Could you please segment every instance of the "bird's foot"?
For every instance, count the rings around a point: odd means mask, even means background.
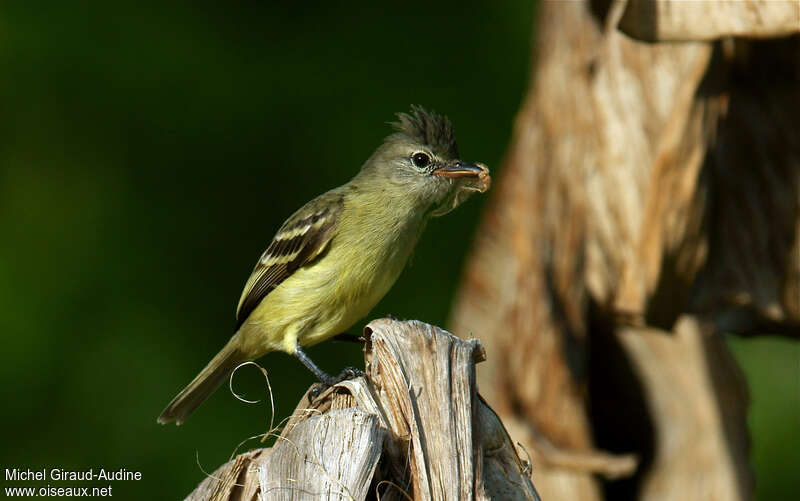
[[[320,378],[320,383],[316,384],[314,388],[308,393],[312,400],[316,399],[323,391],[337,384],[342,381],[348,380],[363,376],[365,375],[364,371],[354,367],[346,367],[336,376],[330,376],[326,374],[324,378]]]
[[[340,373],[339,375],[334,378],[335,380],[334,384],[338,383],[342,381],[357,378],[365,375],[364,371],[355,367],[345,367]]]
[[[321,393],[330,387],[323,383],[317,383],[309,392],[309,398],[311,402],[317,399]]]

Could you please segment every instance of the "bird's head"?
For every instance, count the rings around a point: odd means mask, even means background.
[[[465,162],[460,159],[451,123],[447,118],[425,110],[417,106],[412,106],[411,113],[398,113],[398,121],[391,124],[395,129],[395,133],[389,135],[364,166],[359,176],[377,183],[392,195],[395,200],[400,199],[417,207],[432,216],[440,216],[454,209],[472,193],[486,191],[490,185],[489,169],[482,164]]]

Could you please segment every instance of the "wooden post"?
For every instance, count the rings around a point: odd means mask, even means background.
[[[517,449],[496,414],[478,394],[475,379],[475,364],[486,359],[483,347],[477,339],[462,340],[443,330],[421,322],[381,319],[371,322],[365,329],[366,377],[343,382],[313,398],[306,392],[273,448],[248,451],[221,467],[199,485],[186,500],[355,500],[378,499],[383,500],[540,500],[529,477],[529,465],[520,459]]]
[[[723,333],[746,335],[777,334],[800,340],[800,127],[800,2],[793,0],[684,1],[680,0],[540,1],[531,56],[531,78],[506,155],[466,266],[449,329],[460,336],[477,331],[491,356],[479,373],[479,384],[511,433],[527,447],[537,465],[536,486],[544,498],[578,501],[681,501],[687,499],[750,501],[754,496],[746,418],[748,397],[744,378],[726,345]]]

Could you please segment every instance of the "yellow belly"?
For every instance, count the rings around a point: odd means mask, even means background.
[[[344,332],[367,314],[388,291],[397,279],[404,266],[416,240],[415,235],[410,238],[402,238],[383,248],[372,248],[362,242],[350,240],[354,245],[334,241],[329,251],[316,262],[300,268],[265,297],[239,330],[241,346],[252,358],[257,358],[270,351],[279,350],[294,354],[297,341],[304,346],[312,345]]]

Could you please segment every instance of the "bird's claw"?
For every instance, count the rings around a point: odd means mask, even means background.
[[[345,367],[336,378],[336,382],[333,384],[346,380],[348,380],[363,376],[365,375],[364,371],[354,367]]]
[[[310,401],[316,400],[323,391],[330,387],[330,386],[324,383],[317,383],[309,392],[309,397]]]
[[[343,381],[352,379],[366,375],[363,370],[353,367],[345,367],[336,377],[328,376],[325,380],[318,383],[310,390],[309,395],[311,400],[315,400],[325,390]]]

